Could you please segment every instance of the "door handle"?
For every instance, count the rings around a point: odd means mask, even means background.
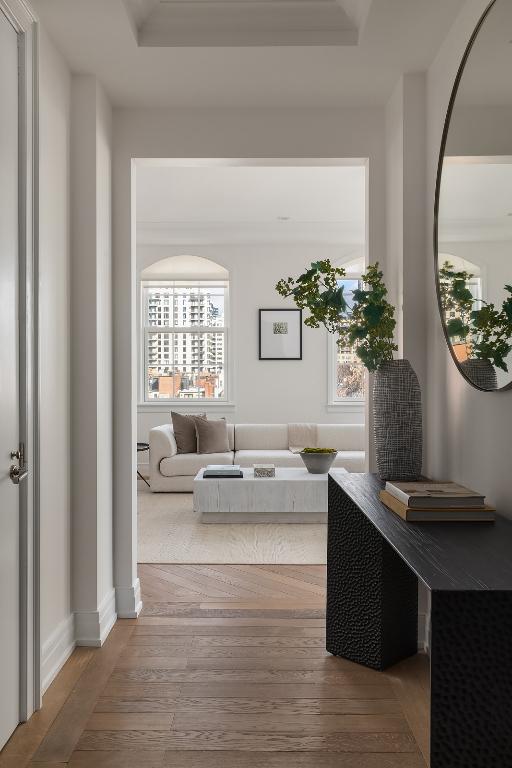
[[[14,484],[19,485],[28,475],[28,468],[25,466],[22,467],[14,465],[11,465],[9,472],[10,479]]]
[[[28,468],[25,462],[25,457],[24,444],[20,442],[18,450],[12,451],[10,455],[12,460],[17,459],[19,464],[17,465],[12,464],[9,471],[10,478],[13,484],[19,485],[28,475]]]

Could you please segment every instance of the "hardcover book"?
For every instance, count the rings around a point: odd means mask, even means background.
[[[240,465],[208,465],[206,469],[203,472],[203,479],[211,479],[215,478],[220,479],[243,478],[243,473],[240,469]]]
[[[485,496],[458,484],[451,482],[393,482],[387,481],[385,487],[386,491],[410,508],[423,508],[432,509],[439,508],[448,509],[482,507],[485,503]]]
[[[211,464],[206,467],[206,471],[225,472],[229,472],[231,473],[236,472],[240,472],[240,465],[219,465]]]
[[[495,519],[495,509],[486,505],[480,507],[456,508],[412,508],[408,507],[384,489],[379,495],[382,502],[392,511],[408,522],[493,522]]]

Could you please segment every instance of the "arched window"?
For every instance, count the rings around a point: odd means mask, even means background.
[[[184,403],[184,401],[222,401],[228,399],[227,363],[229,300],[229,273],[224,267],[210,260],[195,256],[174,256],[156,262],[141,271],[143,343],[143,390],[145,402],[162,401]]]

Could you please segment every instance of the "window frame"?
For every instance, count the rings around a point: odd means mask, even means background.
[[[140,390],[139,405],[150,408],[185,407],[189,405],[199,405],[206,407],[225,406],[229,404],[232,385],[230,363],[230,279],[218,280],[195,280],[190,278],[176,280],[163,278],[163,279],[140,280],[140,329],[139,382]],[[148,343],[149,335],[154,333],[184,334],[222,333],[224,337],[224,395],[220,398],[204,398],[196,397],[178,398],[174,397],[164,398],[149,398],[147,389]],[[222,287],[224,291],[224,325],[220,327],[216,326],[151,326],[146,324],[146,319],[148,315],[148,293],[146,289],[151,288],[195,288]]]

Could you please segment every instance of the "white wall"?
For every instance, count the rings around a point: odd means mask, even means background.
[[[479,106],[460,105],[456,104],[451,121],[447,145],[447,154],[456,156],[489,155],[512,155],[512,106],[495,106],[491,105]]]
[[[498,393],[485,393],[475,390],[462,378],[451,359],[443,335],[435,295],[431,233],[433,225],[433,204],[438,155],[444,119],[454,78],[465,47],[478,20],[488,4],[487,0],[468,0],[449,33],[427,75],[427,231],[425,272],[428,315],[427,322],[428,368],[427,407],[428,429],[426,472],[435,477],[448,477],[481,489],[502,512],[512,516],[512,487],[510,483],[510,452],[512,428],[512,392]]]
[[[423,74],[407,74],[400,78],[386,107],[386,166],[387,258],[387,281],[390,300],[397,309],[396,339],[399,349],[398,354],[409,360],[418,376],[424,394],[426,385],[425,314],[424,285],[417,279],[423,265],[425,232],[424,214],[425,204],[425,78]]]
[[[151,109],[119,109],[114,111],[114,331],[116,342],[114,353],[114,439],[116,447],[114,477],[115,515],[115,573],[118,614],[131,616],[139,609],[140,600],[136,569],[136,491],[135,482],[137,423],[137,406],[136,293],[133,212],[132,158],[350,158],[369,158],[369,204],[368,243],[370,259],[385,262],[386,242],[384,199],[385,168],[384,149],[384,111],[379,108],[354,108],[350,109],[193,109],[189,110]]]
[[[72,89],[72,366],[73,536],[73,602],[77,643],[84,645],[101,645],[116,619],[113,581],[112,524],[112,341],[111,314],[112,310],[111,275],[111,109],[103,91],[94,75],[73,76]]]
[[[40,100],[40,274],[39,285],[40,307],[39,331],[40,357],[40,459],[41,493],[40,497],[41,563],[41,631],[43,688],[47,687],[73,647],[73,619],[71,611],[70,512],[70,352],[69,337],[70,315],[70,234],[69,211],[70,133],[70,74],[63,60],[41,28],[40,33]]]
[[[98,85],[96,106],[97,124],[96,128],[97,218],[97,308],[97,359],[98,363],[97,435],[98,528],[100,535],[98,543],[98,606],[103,604],[113,592],[113,492],[112,469],[113,443],[113,388],[112,287],[112,110],[104,90]]]
[[[214,415],[224,415],[232,423],[272,423],[300,421],[314,422],[359,423],[364,422],[364,407],[328,408],[328,335],[324,329],[310,329],[303,325],[303,359],[299,361],[259,361],[258,356],[258,308],[294,308],[293,302],[283,300],[276,292],[275,285],[280,278],[300,274],[311,261],[328,258],[334,263],[340,256],[340,247],[323,245],[319,246],[298,244],[280,245],[263,245],[137,246],[137,272],[160,259],[185,253],[204,257],[219,263],[230,272],[230,355],[232,362],[229,367],[232,405],[221,409],[215,407]],[[138,408],[138,440],[147,441],[150,427],[169,421],[170,405],[162,404],[146,404]],[[354,246],[354,258],[362,249]]]

